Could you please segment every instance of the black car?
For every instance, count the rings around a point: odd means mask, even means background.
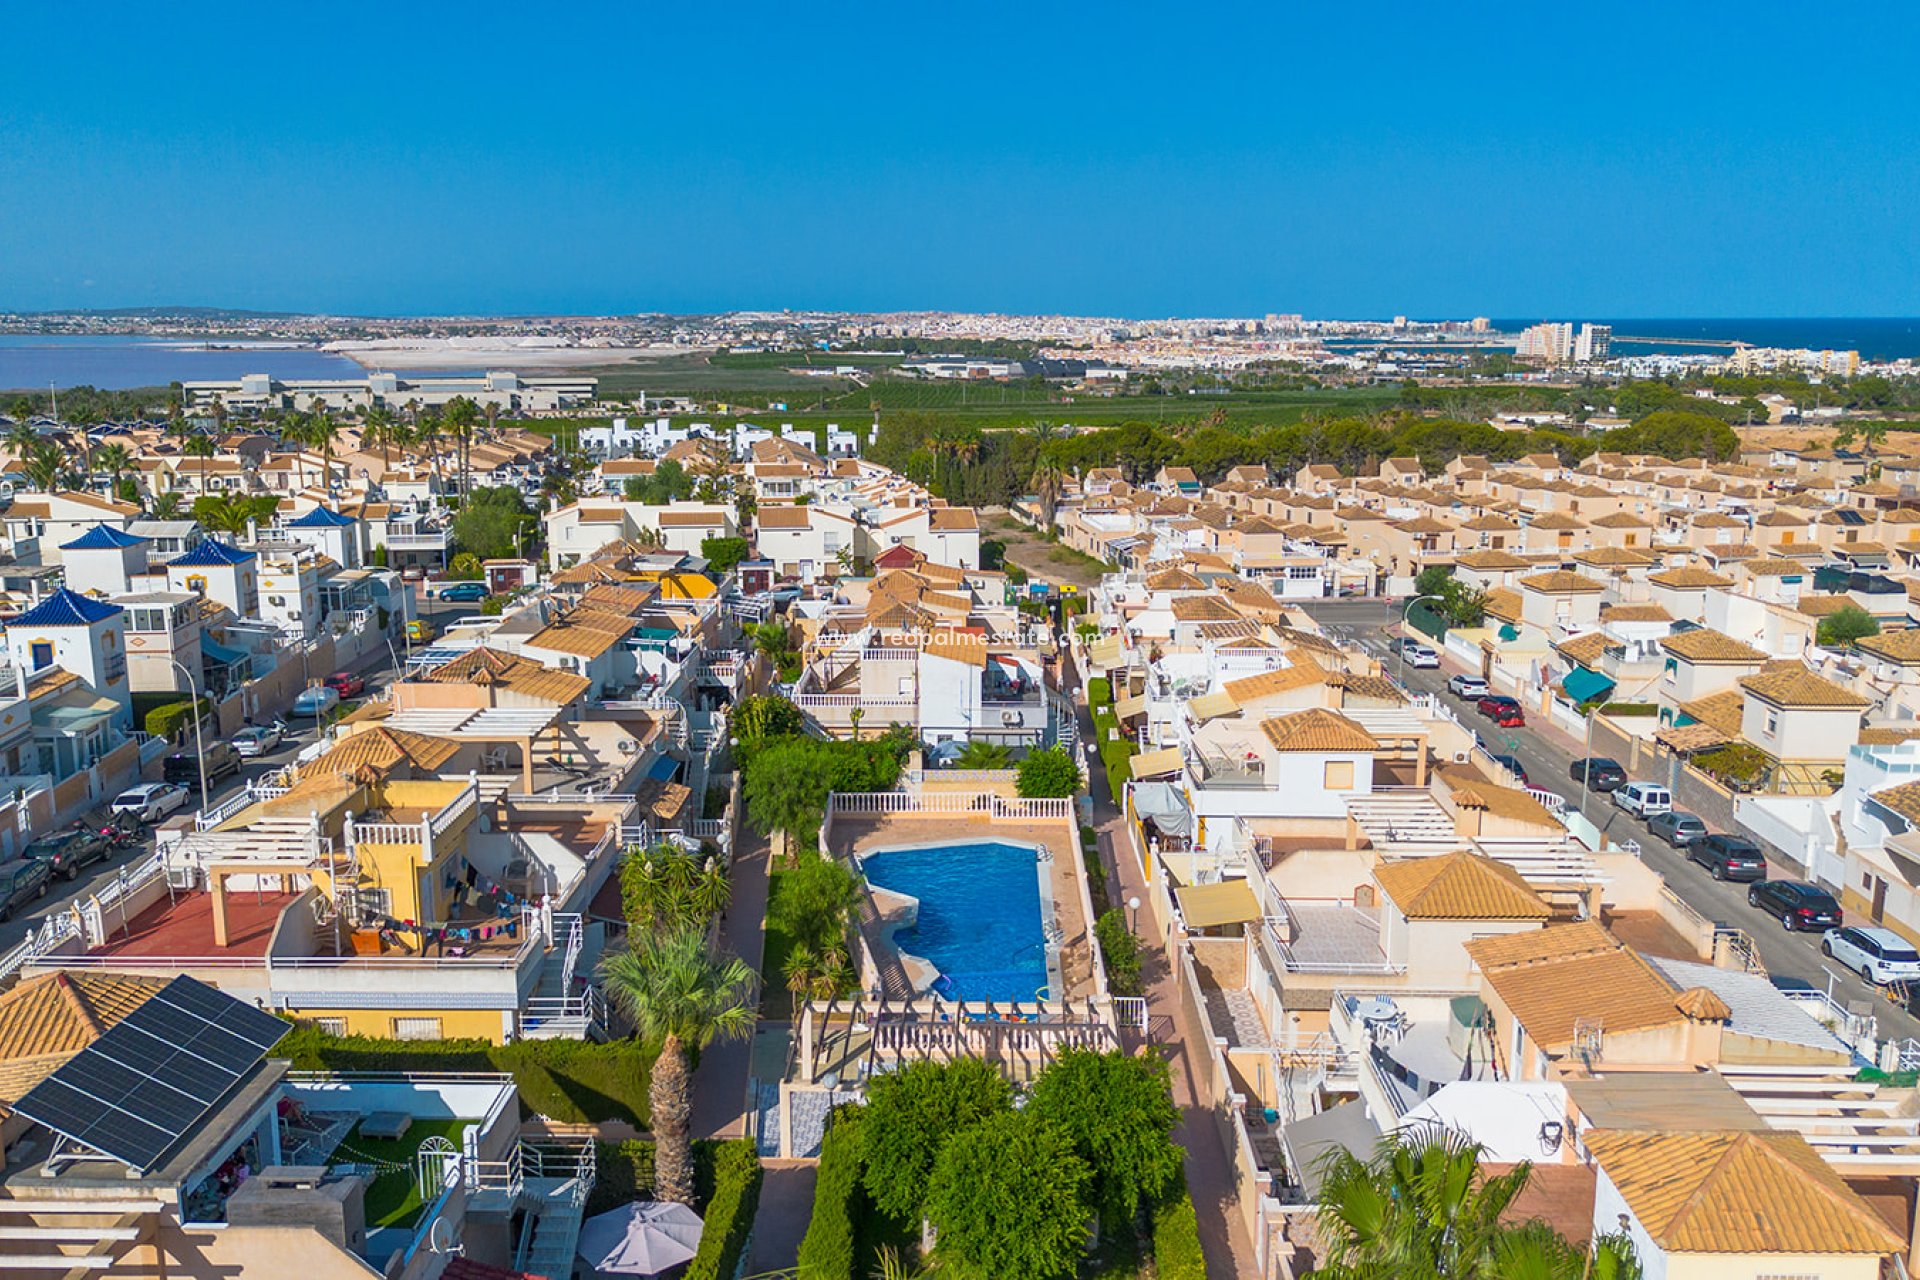
[[[46,894],[51,873],[47,862],[36,859],[18,859],[0,865],[0,921],[9,920],[24,902],[42,897]]]
[[[1657,814],[1648,820],[1649,833],[1664,839],[1672,848],[1686,848],[1706,838],[1709,833],[1706,823],[1695,815],[1672,809],[1668,813]]]
[[[242,761],[235,749],[225,741],[206,742],[204,756],[205,780],[210,785],[240,770]],[[201,779],[202,755],[184,751],[168,756],[163,765],[163,779],[168,782],[191,787]]]
[[[76,879],[82,867],[92,863],[106,860],[111,854],[112,846],[108,838],[101,832],[77,823],[74,827],[33,840],[24,851],[25,858],[44,862],[50,871],[69,881]]]
[[[1597,757],[1574,761],[1570,768],[1570,779],[1578,783],[1584,778],[1589,789],[1596,792],[1609,793],[1621,786],[1629,779],[1626,772],[1618,762],[1610,758]]]
[[[1741,838],[1715,832],[1687,848],[1689,859],[1707,868],[1714,879],[1741,882],[1752,882],[1766,879],[1767,869],[1765,858],[1758,846]]]
[[[1828,892],[1814,885],[1796,881],[1768,880],[1754,884],[1748,891],[1748,903],[1775,916],[1788,931],[1803,929],[1823,930],[1840,927],[1844,923],[1842,908]]]

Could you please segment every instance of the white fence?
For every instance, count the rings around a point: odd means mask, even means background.
[[[994,820],[1037,821],[1070,819],[1073,815],[1072,798],[1008,798],[986,793],[956,792],[936,792],[921,794],[910,792],[886,792],[882,793],[834,793],[828,798],[827,817],[844,816],[915,814],[975,814]]]

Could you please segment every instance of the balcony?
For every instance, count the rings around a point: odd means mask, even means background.
[[[413,551],[426,551],[443,552],[449,543],[445,533],[421,534],[390,534],[385,538],[385,544],[390,552]]]
[[[1278,913],[1267,916],[1261,936],[1278,968],[1297,974],[1372,975],[1400,975],[1406,971],[1405,965],[1392,963],[1380,946],[1380,922],[1378,909],[1359,907],[1343,900],[1278,900]]]

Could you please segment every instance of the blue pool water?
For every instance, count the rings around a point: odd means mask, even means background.
[[[919,899],[918,924],[893,935],[900,949],[931,961],[942,972],[934,990],[952,1000],[1033,1000],[1048,981],[1036,856],[1034,847],[997,842],[964,842],[931,847],[883,850],[867,855],[862,864],[870,883]]]

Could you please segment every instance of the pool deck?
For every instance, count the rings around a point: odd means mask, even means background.
[[[865,854],[888,847],[938,841],[999,841],[1047,846],[1054,854],[1050,867],[1054,921],[1062,931],[1061,976],[1069,999],[1083,999],[1093,994],[1092,953],[1088,934],[1090,923],[1083,908],[1082,869],[1074,855],[1075,828],[1069,821],[1037,822],[996,821],[948,813],[835,818],[832,833],[832,855],[845,859],[850,853]]]

